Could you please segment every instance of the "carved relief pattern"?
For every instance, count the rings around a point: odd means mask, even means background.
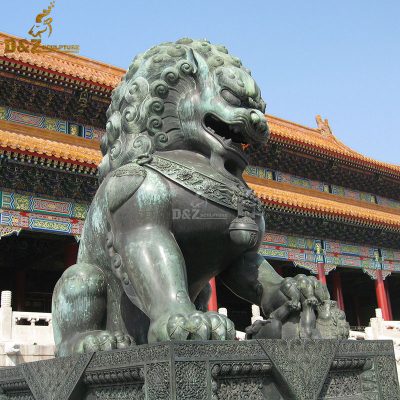
[[[88,388],[88,399],[109,400],[168,400],[176,395],[176,399],[191,400],[209,399],[238,400],[260,400],[265,398],[269,380],[276,382],[276,372],[282,379],[279,383],[298,400],[400,400],[399,390],[392,342],[383,341],[288,340],[266,340],[218,342],[170,343],[140,346],[129,349],[97,353],[90,362],[91,354],[75,356],[21,365],[17,367],[0,369],[0,391],[7,393],[0,398],[20,400],[67,400],[83,374],[85,384]]]
[[[170,400],[170,364],[165,362],[163,363],[159,363],[149,364],[147,368],[146,375],[146,384],[147,396],[146,400]]]
[[[31,394],[25,393],[17,393],[13,394],[9,394],[6,398],[8,400],[35,400],[35,399]],[[1,397],[0,400],[3,400]]]
[[[394,356],[394,352],[393,345],[392,341],[359,341],[343,340],[338,342],[337,356],[353,354],[357,354],[359,358],[362,353],[366,353],[370,356],[372,354],[385,354],[390,356]]]
[[[382,400],[396,400],[400,399],[399,385],[394,357],[390,358],[386,356],[377,356],[375,359],[375,363],[376,371],[378,375],[377,379],[380,385]]]
[[[254,362],[252,359],[252,362],[240,362],[235,360],[235,361],[214,364],[211,369],[211,373],[213,378],[222,378],[226,376],[236,376],[234,377],[243,376],[263,376],[267,374],[272,368],[272,364],[268,362]]]
[[[121,350],[117,350],[110,352],[101,352],[95,354],[89,366],[88,370],[105,367],[114,366],[131,365],[137,363],[143,364],[147,361],[154,360],[166,360],[169,356],[169,344],[157,344],[159,345],[139,346]]]
[[[255,362],[251,359],[247,362],[232,361],[214,364],[211,369],[213,399],[264,399],[262,392],[263,387],[262,378],[268,374],[272,368],[272,363],[265,361]]]
[[[275,367],[293,393],[296,393],[298,400],[309,400],[317,397],[326,378],[336,352],[337,344],[337,340],[260,340],[260,343],[270,357]]]
[[[5,380],[12,379],[14,380],[23,379],[23,376],[18,368],[10,367],[12,368],[0,368],[0,381]]]
[[[379,398],[379,394],[377,393],[365,393],[362,398],[359,399],[362,400],[380,400]]]
[[[219,400],[250,400],[264,400],[264,396],[262,392],[263,386],[261,378],[242,378],[240,379],[230,379],[232,380],[224,379],[219,382],[218,389],[212,399]]]
[[[206,343],[200,343],[192,344],[190,343],[174,344],[174,352],[177,357],[187,358],[192,357],[190,358],[208,357],[215,360],[218,360],[222,358],[229,358],[233,355],[247,357],[253,359],[261,358],[265,359],[266,355],[263,349],[257,341],[244,341],[240,342],[227,342],[215,343],[211,346]]]
[[[104,387],[96,388],[92,389],[90,393],[94,396],[95,399],[100,400],[145,400],[145,394],[141,386],[137,385],[123,385],[125,386],[109,387]]]
[[[201,196],[207,199],[237,211],[239,202],[245,201],[249,201],[255,206],[257,213],[262,214],[262,208],[261,203],[252,190],[244,186],[235,186],[233,185],[229,187],[225,184],[197,171],[195,171],[177,162],[171,161],[158,156],[153,156],[152,162],[146,165],[166,176],[170,179]]]
[[[13,396],[30,395],[30,391],[27,383],[25,379],[21,379],[21,380],[4,382],[0,383],[1,386],[4,392],[6,392],[8,396]],[[1,396],[0,400],[2,400]]]
[[[379,399],[379,387],[378,383],[375,369],[375,365],[372,360],[369,360],[370,368],[368,368],[362,372],[361,376],[362,390],[364,395],[366,399]]]
[[[322,390],[320,395],[320,399],[336,399],[342,396],[353,396],[358,395],[362,393],[361,381],[359,372],[353,371],[340,372],[342,373],[334,372],[329,373],[328,377],[325,382]]]
[[[109,369],[103,369],[95,371],[91,370],[85,372],[84,382],[89,385],[107,385],[119,383],[120,384],[131,384],[139,382],[142,384],[144,383],[144,377],[143,368],[133,367],[133,368],[126,367],[128,368],[115,369],[117,368]]]
[[[83,354],[74,356],[24,364],[20,366],[22,372],[35,398],[43,400],[52,400],[67,399],[76,385],[93,354]]]
[[[205,362],[199,362],[192,361],[188,362],[176,362],[176,383],[177,399],[188,400],[202,400],[207,398],[207,366]]]

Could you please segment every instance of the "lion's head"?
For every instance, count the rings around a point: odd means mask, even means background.
[[[100,168],[100,175],[104,176],[110,171],[128,162],[158,152],[180,149],[191,150],[202,154],[207,157],[219,168],[224,168],[233,175],[240,176],[246,165],[246,158],[242,149],[243,145],[264,141],[268,135],[268,129],[264,115],[265,104],[261,97],[260,90],[247,69],[243,67],[239,59],[230,55],[225,47],[211,44],[207,41],[181,39],[174,43],[163,43],[136,57],[118,87],[113,91],[111,104],[107,112],[108,121],[106,127],[107,134],[102,138],[101,147],[104,156]]]

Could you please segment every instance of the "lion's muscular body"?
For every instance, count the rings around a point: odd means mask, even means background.
[[[97,300],[93,305],[94,331],[107,331],[111,336],[117,331],[119,336],[127,339],[129,334],[138,344],[145,339],[142,330],[128,321],[122,309],[126,295],[124,289],[128,286],[127,293],[134,293],[133,303],[154,322],[182,311],[195,313],[193,303],[212,277],[218,275],[226,269],[243,253],[243,249],[232,242],[228,234],[229,225],[238,216],[235,212],[217,204],[201,200],[198,196],[146,167],[137,167],[145,171],[144,179],[133,174],[118,176],[118,170],[107,177],[100,186],[88,214],[78,256],[78,267],[87,278],[81,277],[83,293],[87,293],[86,279],[93,279],[96,275],[99,281],[107,282],[105,290],[96,290]],[[70,323],[74,315],[71,309],[64,309],[59,316],[55,315],[59,343],[64,343],[63,338],[69,335]],[[148,335],[150,340],[164,340],[168,338],[167,327],[164,323],[164,328]],[[260,233],[254,247],[258,247],[264,231],[264,219],[259,215],[257,221]],[[73,350],[79,350],[83,345],[90,350],[86,337],[83,344],[77,341]],[[67,354],[71,343],[67,342],[66,346],[60,346],[60,354]],[[117,203],[118,208],[111,217],[110,203]],[[110,235],[112,223],[118,225],[117,233]],[[55,299],[54,308],[60,312],[63,308]],[[168,253],[166,264],[159,262]],[[91,341],[95,340],[92,332],[87,332]],[[227,326],[228,333],[232,338],[232,328]],[[61,321],[68,314],[68,324]],[[111,340],[101,332],[103,340]],[[131,268],[125,267],[129,260]],[[120,265],[116,266],[117,260],[121,260]],[[129,171],[126,167],[119,168]]]
[[[204,339],[229,339],[234,337],[234,327],[230,319],[216,313],[197,311],[206,309],[208,281],[215,276],[240,297],[260,305],[267,316],[274,315],[275,321],[270,336],[285,336],[285,324],[294,310],[299,315],[299,298],[308,306],[307,334],[316,336],[314,310],[317,305],[312,284],[305,276],[304,285],[312,289],[303,295],[296,281],[287,281],[281,278],[257,252],[264,233],[264,221],[260,203],[241,177],[247,163],[240,144],[256,146],[268,137],[268,128],[263,114],[265,106],[256,83],[237,58],[230,56],[224,46],[211,46],[208,42],[183,39],[175,43],[162,44],[137,57],[114,92],[108,112],[107,133],[100,144],[104,157],[99,168],[101,184],[89,210],[81,241],[77,264],[68,269],[57,284],[53,297],[53,323],[58,355],[102,349],[122,348],[132,344],[167,340]],[[301,329],[293,330],[293,319],[287,334],[298,337]],[[325,318],[329,328],[330,314],[326,307]]]

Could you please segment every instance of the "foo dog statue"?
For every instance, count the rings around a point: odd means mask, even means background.
[[[239,59],[229,55],[225,47],[212,45],[208,42],[183,39],[173,43],[163,43],[136,57],[118,87],[113,91],[111,104],[107,112],[106,134],[101,141],[103,159],[99,167],[100,186],[92,203],[84,226],[77,263],[66,270],[56,286],[53,298],[53,324],[58,356],[90,351],[123,348],[131,345],[170,340],[222,340],[235,338],[234,324],[226,317],[206,310],[210,291],[209,280],[216,276],[234,293],[252,303],[259,304],[268,320],[267,337],[347,337],[347,324],[324,287],[307,276],[282,279],[257,251],[264,235],[264,221],[261,203],[243,180],[242,174],[247,164],[244,148],[261,146],[269,133],[264,113],[265,105],[257,85]]]

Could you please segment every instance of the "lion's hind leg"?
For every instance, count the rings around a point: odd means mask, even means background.
[[[107,310],[107,286],[104,274],[99,268],[94,265],[85,263],[79,263],[68,268],[57,283],[53,293],[52,308],[53,327],[57,356],[64,356],[75,353],[126,347],[131,344],[131,338],[121,332],[110,332],[106,330]]]

